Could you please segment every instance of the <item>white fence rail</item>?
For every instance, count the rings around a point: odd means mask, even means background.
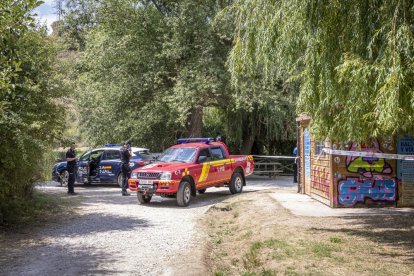
[[[255,163],[254,175],[266,175],[270,178],[274,177],[278,175],[293,175],[294,171],[293,167],[295,162],[296,156],[271,156],[257,155],[253,155]]]

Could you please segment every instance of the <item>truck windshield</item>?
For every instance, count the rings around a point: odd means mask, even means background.
[[[167,162],[182,162],[189,163],[193,162],[194,157],[196,153],[196,149],[192,148],[170,148],[166,150],[157,158],[158,161]]]

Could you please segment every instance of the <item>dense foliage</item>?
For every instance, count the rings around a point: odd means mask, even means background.
[[[279,0],[275,1],[259,0],[238,0],[232,8],[236,17],[237,27],[235,45],[230,56],[229,63],[235,83],[246,74],[259,71],[269,80],[299,81],[302,87],[297,112],[307,112],[313,117],[313,133],[322,139],[327,137],[342,141],[350,140],[361,141],[373,137],[393,135],[404,133],[413,133],[414,97],[413,90],[414,52],[414,8],[413,1],[405,0],[382,1],[378,0],[361,1],[355,0],[347,1]]]
[[[55,54],[45,30],[37,28],[30,13],[32,9],[38,5],[37,1],[31,0],[23,1],[5,0],[0,2],[0,142],[0,224],[9,222],[10,215],[19,211],[19,207],[31,194],[33,182],[41,177],[43,171],[42,162],[44,156],[52,142],[61,133],[62,125],[61,120],[63,111],[59,106],[57,100],[60,95],[58,82],[54,77],[53,62]]]
[[[255,147],[257,152],[280,152],[280,141],[293,141],[295,136],[294,117],[295,96],[297,89],[278,83],[263,83],[260,76],[246,76],[237,89],[232,86],[226,62],[229,53],[233,45],[234,19],[231,14],[219,13],[228,5],[228,1],[205,0],[202,4],[192,1],[127,1],[105,0],[94,11],[95,27],[88,32],[85,41],[85,49],[77,69],[77,91],[81,115],[82,132],[90,143],[98,145],[109,141],[114,142],[132,139],[135,144],[149,147],[156,152],[174,143],[177,137],[189,137],[225,135],[233,151],[248,153]],[[284,91],[275,97],[273,90]],[[68,20],[65,24],[70,25],[72,21]]]

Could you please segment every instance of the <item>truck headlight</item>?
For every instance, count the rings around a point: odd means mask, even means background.
[[[136,176],[138,176],[137,172],[132,172],[131,177],[131,179],[137,179],[138,177]]]
[[[171,180],[171,172],[163,172],[160,177],[160,180]]]

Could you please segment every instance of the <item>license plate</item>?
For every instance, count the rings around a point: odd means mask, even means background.
[[[153,184],[153,180],[139,180],[139,184],[151,184],[152,185]]]

